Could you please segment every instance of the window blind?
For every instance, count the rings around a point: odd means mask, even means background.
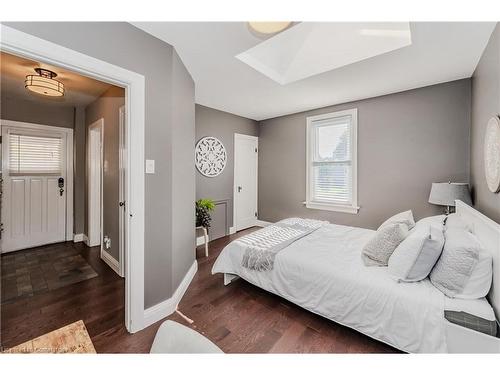
[[[312,173],[312,201],[337,204],[350,204],[352,201],[352,153],[351,149],[352,129],[350,116],[344,116],[342,117],[334,117],[313,122],[313,153],[311,169]]]
[[[18,134],[9,134],[9,166],[10,174],[17,175],[36,175],[45,174],[56,175],[61,174],[62,166],[62,142],[61,138],[24,135]]]

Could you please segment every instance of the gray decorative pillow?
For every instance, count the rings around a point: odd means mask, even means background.
[[[462,229],[454,228],[448,228],[445,233],[445,243],[442,254],[430,274],[430,279],[433,285],[447,296],[452,298],[460,294],[464,290],[479,259],[480,246],[472,234]]]
[[[378,229],[374,236],[372,237],[364,247],[362,251],[362,258],[366,266],[387,266],[389,258],[397,247],[407,236],[409,231],[407,225],[399,223],[388,224]]]
[[[415,225],[415,223],[411,209],[397,214],[393,216],[388,219],[383,223],[380,225],[379,230],[385,226],[391,224],[403,224],[407,225],[408,229],[412,229]]]

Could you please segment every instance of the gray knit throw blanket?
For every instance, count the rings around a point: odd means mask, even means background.
[[[260,271],[272,270],[277,253],[299,239],[313,232],[329,222],[310,219],[293,218],[289,218],[268,226],[262,229],[240,238],[235,241],[240,245],[245,247],[245,251],[242,262],[242,266],[249,269]]]

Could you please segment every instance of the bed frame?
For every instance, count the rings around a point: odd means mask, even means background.
[[[483,247],[492,254],[493,260],[493,279],[492,286],[487,298],[494,310],[497,320],[497,325],[500,314],[500,225],[473,208],[458,199],[456,202],[456,212],[464,221],[470,225],[474,234],[478,239]],[[448,349],[449,353],[500,353],[500,338],[487,335],[446,321],[446,330]]]
[[[494,311],[497,318],[497,324],[500,317],[500,225],[465,203],[457,199],[456,204],[456,212],[464,221],[470,225],[474,234],[478,239],[483,247],[493,255],[493,278],[492,287],[487,297]],[[447,344],[449,353],[500,353],[500,338],[484,334],[449,322],[445,320],[445,328]],[[224,274],[224,286],[240,277],[232,274]]]

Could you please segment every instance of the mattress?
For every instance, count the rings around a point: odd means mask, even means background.
[[[329,224],[296,241],[278,253],[276,257],[273,270],[265,271],[250,270],[240,266],[245,248],[241,243],[234,241],[225,247],[214,264],[212,273],[227,273],[234,274],[259,287],[276,294],[310,311],[357,330],[367,335],[404,351],[412,353],[447,352],[445,330],[444,309],[452,304],[447,298],[426,279],[416,283],[397,283],[387,274],[387,267],[366,267],[361,260],[361,249],[375,231],[367,229]],[[482,310],[477,304],[476,311]]]

